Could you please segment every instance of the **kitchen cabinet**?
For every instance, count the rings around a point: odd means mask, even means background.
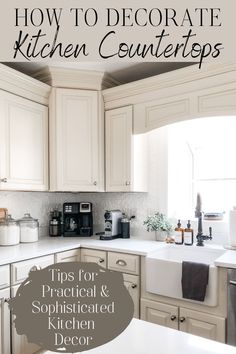
[[[10,288],[6,288],[8,289],[0,290],[0,354],[10,354],[10,312],[7,303],[7,299],[10,298]]]
[[[55,254],[55,263],[66,262],[76,262],[80,261],[80,249],[75,249],[67,251],[66,251]]]
[[[151,322],[164,326],[172,328],[195,335],[209,339],[221,342],[225,342],[225,319],[221,317],[216,316],[198,311],[193,310],[151,300],[141,299],[141,319],[146,321]]]
[[[33,354],[39,351],[41,348],[37,345],[33,343],[29,343],[26,336],[24,335],[19,335],[17,334],[14,322],[14,316],[12,316],[11,324],[12,328],[12,354]],[[19,285],[12,287],[12,294],[13,298],[15,296],[18,289]]]
[[[123,274],[124,282],[124,284],[129,292],[134,304],[134,318],[139,318],[140,314],[139,306],[140,290],[140,278],[141,277],[128,274]]]
[[[0,90],[0,181],[0,190],[28,190],[43,191],[48,189],[48,108],[45,106],[7,92]]]
[[[108,267],[107,266],[107,253],[104,251],[97,250],[91,249],[83,249],[82,247],[81,252],[81,261],[84,262],[91,262],[96,263],[100,266],[104,268]]]
[[[9,265],[2,265],[4,266],[0,266],[0,289],[2,289],[10,286],[10,276]]]
[[[138,275],[140,272],[140,267],[139,256],[135,255],[127,254],[112,252],[108,252],[108,269],[125,273],[129,273]]]
[[[143,192],[147,191],[147,172],[146,161],[147,163],[146,137],[144,134],[136,135],[133,134],[133,106],[127,106],[120,108],[114,109],[106,112],[105,117],[106,150],[106,191],[111,192],[128,192],[130,191]]]
[[[178,307],[165,304],[148,300],[141,299],[141,319],[150,322],[163,326],[171,328],[178,330]]]
[[[205,338],[214,340],[222,342],[225,342],[225,319],[223,318],[195,311],[184,308],[180,308],[179,317],[179,328],[180,330],[191,334],[200,336]]]
[[[102,107],[101,95],[96,91],[69,89],[53,88],[51,93],[50,110],[50,190],[55,191],[88,191],[92,192],[99,191],[104,191],[104,119]]]

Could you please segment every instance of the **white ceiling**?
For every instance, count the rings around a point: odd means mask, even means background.
[[[113,78],[122,83],[126,83],[156,75],[166,72],[178,69],[187,66],[192,64],[190,63],[165,63],[161,62],[159,63],[149,62],[145,63],[129,62],[121,63],[109,62],[79,62],[81,63],[69,62],[64,63],[62,62],[54,62],[49,65],[54,66],[60,67],[71,68],[82,70],[92,70],[104,72],[110,74]],[[33,63],[23,62],[10,62],[6,63],[3,63],[9,66],[28,75],[32,75],[37,71],[47,66],[47,63],[41,63],[37,62]]]

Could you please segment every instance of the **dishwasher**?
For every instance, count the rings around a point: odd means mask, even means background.
[[[228,269],[228,275],[227,298],[228,296],[227,303],[227,344],[231,345],[236,346],[236,269]]]

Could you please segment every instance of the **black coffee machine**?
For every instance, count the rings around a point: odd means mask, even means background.
[[[86,202],[82,202],[78,203],[63,203],[63,211],[64,229],[63,236],[82,236],[80,237],[87,236],[92,236],[93,232],[93,220],[92,207],[92,203]]]

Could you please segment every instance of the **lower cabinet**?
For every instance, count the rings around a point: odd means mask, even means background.
[[[80,261],[80,249],[75,249],[67,251],[66,251],[55,254],[55,263],[66,262],[76,262]]]
[[[12,315],[12,354],[33,354],[38,352],[41,348],[37,345],[33,343],[29,343],[26,336],[24,335],[18,335],[15,326],[14,322],[14,318]],[[15,285],[12,289],[12,296],[13,298],[16,294],[17,290],[20,285],[16,286]]]
[[[107,266],[107,253],[104,251],[89,249],[82,248],[81,251],[81,261],[84,262],[91,262],[96,263],[104,268],[108,267]]]
[[[216,340],[225,343],[225,319],[220,317],[215,316],[199,312],[183,308],[180,308],[179,315],[179,329],[182,331],[203,337],[209,339]]]
[[[141,319],[150,322],[160,325],[178,330],[178,307],[157,302],[141,299]]]
[[[10,298],[10,288],[6,288],[8,289],[0,290],[0,354],[10,354],[10,312],[8,308],[7,301],[8,298]]]
[[[220,317],[184,308],[180,307],[144,299],[141,299],[141,319],[150,322],[160,325],[175,329],[178,329],[184,332],[195,335],[214,340],[221,342],[225,342],[225,319]]]
[[[140,280],[139,276],[136,276],[128,274],[123,274],[124,282],[124,284],[129,292],[130,295],[134,303],[134,318],[139,318],[139,310],[140,284]]]

